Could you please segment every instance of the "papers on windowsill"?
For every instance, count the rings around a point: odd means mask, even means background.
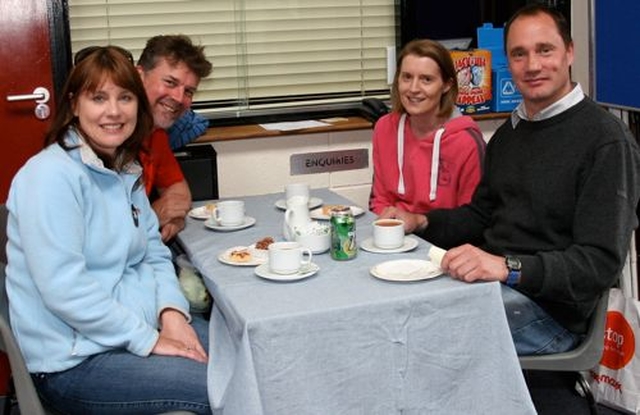
[[[264,124],[260,124],[261,127],[267,130],[276,131],[290,131],[311,128],[330,126],[331,124],[313,120],[303,120],[305,121],[284,122],[270,123]]]

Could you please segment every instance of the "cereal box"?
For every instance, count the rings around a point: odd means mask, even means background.
[[[492,97],[491,60],[491,54],[489,50],[477,49],[472,50],[452,50],[451,52],[457,76],[459,91],[456,103],[462,113],[468,115],[490,112],[490,106]]]

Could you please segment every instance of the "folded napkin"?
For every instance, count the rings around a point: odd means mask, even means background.
[[[428,256],[431,261],[439,267],[441,266],[441,262],[445,253],[447,251],[434,245],[432,245],[429,250],[428,252]]]

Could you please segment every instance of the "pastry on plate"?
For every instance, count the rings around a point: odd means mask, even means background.
[[[331,216],[331,211],[335,209],[337,210],[341,210],[347,207],[348,206],[342,205],[334,204],[332,205],[326,205],[322,206],[322,214],[326,216]]]
[[[268,236],[268,237],[263,238],[256,242],[255,245],[255,249],[263,250],[267,250],[269,246],[270,245],[274,242],[273,238]]]
[[[248,262],[252,260],[252,255],[250,251],[248,249],[244,248],[245,249],[236,249],[229,252],[229,257],[232,261],[241,263],[246,262]]]

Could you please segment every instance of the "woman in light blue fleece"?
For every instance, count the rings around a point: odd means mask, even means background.
[[[206,382],[208,338],[206,321],[191,318],[188,304],[179,287],[168,249],[161,241],[156,217],[149,205],[136,158],[145,137],[150,133],[153,122],[145,91],[127,52],[118,47],[91,47],[73,69],[64,88],[51,129],[45,140],[46,148],[27,162],[14,178],[8,198],[7,291],[9,297],[11,325],[39,393],[46,404],[63,414],[154,414],[167,411],[186,410],[201,414],[210,413]]]

